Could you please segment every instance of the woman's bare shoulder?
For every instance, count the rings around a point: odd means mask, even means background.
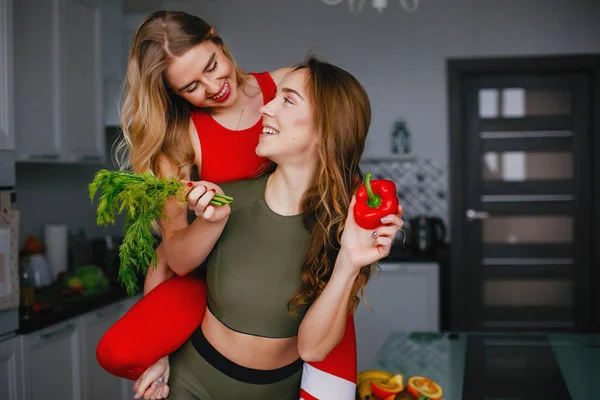
[[[158,170],[156,172],[157,176],[163,178],[169,177],[176,176],[176,166],[172,159],[168,155],[163,152],[159,152],[156,157]]]
[[[157,165],[156,175],[160,177],[169,177],[178,175],[178,167],[170,156],[162,151],[156,155]],[[201,160],[201,149],[198,135],[195,126],[190,118],[189,130],[188,128],[189,142],[191,143],[194,153],[194,164],[200,168]]]

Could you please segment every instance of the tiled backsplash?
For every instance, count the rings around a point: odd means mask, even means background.
[[[425,159],[417,159],[409,161],[370,161],[361,163],[361,167],[364,172],[370,172],[374,175],[374,179],[380,178],[393,180],[396,184],[399,198],[404,210],[404,219],[407,223],[411,218],[422,215],[441,217],[449,228],[449,214],[448,169],[435,160]]]

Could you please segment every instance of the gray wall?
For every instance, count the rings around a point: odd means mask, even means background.
[[[227,41],[240,65],[250,71],[268,70],[300,61],[309,50],[313,49],[328,60],[340,65],[357,76],[371,96],[374,119],[365,155],[383,155],[389,152],[391,126],[396,117],[406,118],[413,136],[414,151],[419,157],[434,159],[439,166],[447,165],[448,136],[446,107],[445,60],[450,57],[469,57],[600,52],[600,0],[425,0],[416,14],[406,14],[395,0],[390,0],[386,10],[380,15],[367,4],[362,14],[350,14],[346,3],[335,7],[326,6],[319,0],[180,0],[164,3],[164,8],[185,10],[203,17],[213,24]],[[74,230],[84,229],[90,236],[121,232],[119,227],[101,228],[95,225],[95,209],[87,197],[87,186],[99,166],[75,166],[19,164],[17,168],[17,207],[22,211],[21,238],[29,234],[41,234],[46,223],[66,223]],[[131,12],[124,28],[129,36],[146,12],[152,12],[158,1],[126,0],[126,10]]]
[[[365,155],[389,154],[391,129],[394,120],[399,117],[406,118],[413,137],[414,151],[420,157],[436,159],[444,165],[447,161],[448,141],[445,60],[452,57],[471,57],[600,52],[600,0],[422,0],[419,11],[411,15],[403,11],[397,0],[389,0],[387,9],[380,14],[367,3],[362,13],[354,14],[349,11],[347,2],[334,7],[325,5],[319,0],[206,0],[165,2],[165,8],[184,10],[202,17],[215,26],[231,48],[236,59],[245,70],[254,71],[277,68],[301,60],[309,49],[314,49],[326,59],[350,71],[363,83],[371,98],[375,113]]]

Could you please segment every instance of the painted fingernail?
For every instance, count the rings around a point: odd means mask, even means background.
[[[388,217],[386,216],[384,217],[382,217],[381,220],[382,223],[386,223],[388,221]]]
[[[188,182],[187,185],[188,187],[192,187],[193,185],[193,183],[192,182]]]
[[[375,231],[370,235],[374,238],[378,237],[377,236],[377,231]]]
[[[211,191],[216,193],[216,190],[214,188],[209,190],[211,190]]]

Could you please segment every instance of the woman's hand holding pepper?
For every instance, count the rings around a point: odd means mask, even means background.
[[[341,240],[341,247],[335,262],[332,274],[324,289],[310,307],[300,326],[298,337],[298,350],[303,361],[322,361],[339,343],[343,336],[350,307],[350,299],[364,282],[359,276],[360,268],[374,263],[389,254],[394,237],[403,224],[401,220],[402,208],[397,206],[393,213],[379,217],[384,219],[379,226],[374,229],[364,229],[355,221],[354,210],[357,201],[354,195],[349,208]]]
[[[208,222],[217,222],[226,219],[229,215],[231,210],[229,204],[217,205],[219,206],[214,205],[215,197],[216,193],[222,195],[224,194],[220,187],[210,182],[204,181],[189,181],[184,183],[189,189],[187,196],[188,208],[193,211],[197,217],[199,217]]]
[[[392,214],[386,215],[381,218],[381,226],[374,229],[364,229],[357,224],[354,215],[354,208],[356,204],[356,196],[354,196],[349,208],[344,230],[341,239],[341,247],[340,252],[344,255],[351,265],[353,272],[357,273],[360,268],[374,263],[389,255],[394,238],[398,230],[402,228],[405,222],[401,219],[403,212],[399,204],[396,214]]]

